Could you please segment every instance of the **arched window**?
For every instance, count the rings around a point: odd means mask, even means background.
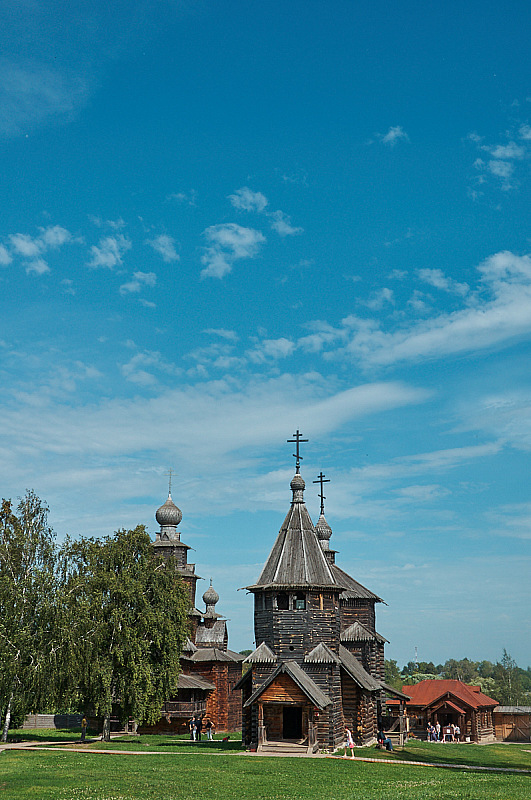
[[[282,592],[277,595],[277,610],[289,610],[289,597],[287,593]]]
[[[305,594],[301,592],[297,592],[295,595],[295,601],[294,606],[296,610],[306,610],[306,598]]]

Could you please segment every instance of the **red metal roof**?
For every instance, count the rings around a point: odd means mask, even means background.
[[[489,707],[494,707],[499,703],[481,692],[480,687],[465,684],[461,681],[452,679],[427,679],[413,685],[404,685],[403,690],[412,698],[406,703],[407,707],[426,707],[432,705],[446,695],[450,695],[452,699],[457,700],[460,706],[464,705],[475,709]]]

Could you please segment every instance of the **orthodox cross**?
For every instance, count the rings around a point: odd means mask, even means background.
[[[321,500],[321,512],[320,510],[321,515],[324,515],[324,501],[326,498],[323,491],[323,484],[330,481],[330,479],[325,479],[325,475],[321,471],[319,475],[318,474],[318,479],[313,481],[313,483],[320,483],[321,492],[318,496]]]
[[[171,497],[172,474],[173,475],[174,474],[174,470],[171,468],[169,468],[168,472],[164,473],[167,476],[169,476],[169,494]]]
[[[286,441],[289,443],[296,443],[296,454],[292,454],[296,459],[296,473],[299,474],[300,470],[300,461],[304,459],[300,455],[299,448],[300,442],[308,442],[308,439],[303,439],[302,435],[298,429],[297,429],[296,433],[292,435],[296,438]]]

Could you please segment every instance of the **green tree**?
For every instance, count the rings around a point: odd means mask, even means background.
[[[40,703],[49,702],[53,698],[55,689],[55,658],[58,647],[55,600],[57,594],[56,553],[54,534],[47,521],[48,507],[29,489],[17,505],[17,514],[13,513],[10,500],[2,500],[0,515],[0,655],[2,663],[0,678],[0,695],[3,718],[2,740],[6,741],[11,718],[14,708],[20,716],[37,708]]]
[[[131,716],[140,722],[154,723],[160,716],[162,704],[175,690],[180,667],[179,659],[188,634],[188,593],[177,572],[173,561],[164,562],[156,554],[143,525],[131,530],[120,530],[114,536],[101,539],[83,539],[67,543],[68,591],[72,616],[83,631],[71,645],[70,684],[64,691],[78,692],[104,720],[103,734],[106,740],[110,740],[110,718],[113,711],[124,720]]]
[[[520,703],[520,698],[523,694],[522,683],[519,669],[515,661],[508,652],[504,648],[501,662],[498,661],[494,669],[495,689],[496,693],[495,698],[503,705],[516,705]]]
[[[386,660],[384,661],[385,677],[385,682],[392,687],[400,691],[404,682],[403,677],[400,672],[396,660]]]
[[[445,662],[443,672],[443,677],[449,679],[456,679],[468,683],[474,683],[479,676],[478,671],[478,664],[466,658],[465,658],[458,661],[454,659],[450,659]]]

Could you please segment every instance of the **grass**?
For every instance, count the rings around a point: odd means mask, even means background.
[[[398,761],[412,761],[466,765],[471,767],[476,766],[522,769],[531,770],[531,743],[515,744],[496,744],[482,745],[453,743],[449,744],[430,743],[411,739],[403,748],[396,747],[393,752],[371,748],[364,748],[356,752],[356,754]]]
[[[220,741],[190,746],[185,738],[147,736],[127,739],[112,741],[111,747],[118,750],[118,745],[156,755],[108,755],[89,752],[94,747],[101,748],[101,741],[87,746],[88,753],[56,751],[6,751],[0,755],[0,800],[156,800],[190,800],[200,795],[236,800],[349,800],[361,797],[371,800],[425,800],[428,795],[444,800],[527,800],[531,795],[531,776],[473,772],[401,765],[391,765],[336,759],[273,758],[237,755],[238,740],[233,738],[223,750]],[[403,751],[388,755],[389,759],[433,760],[438,753],[450,762],[466,763],[463,753],[477,765],[498,766],[531,766],[531,745],[446,745],[442,746],[413,742]],[[380,756],[384,754],[371,748],[356,751],[358,755]]]

